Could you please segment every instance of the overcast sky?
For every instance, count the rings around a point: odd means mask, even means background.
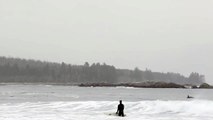
[[[0,56],[6,56],[35,59],[57,62],[63,62],[74,64],[83,64],[87,60],[89,63],[96,62],[111,64],[119,68],[124,68],[133,69],[137,66],[141,69],[149,68],[153,71],[164,72],[178,72],[188,76],[192,72],[198,72],[205,75],[207,81],[213,83],[213,63],[213,4],[213,0],[0,0]]]

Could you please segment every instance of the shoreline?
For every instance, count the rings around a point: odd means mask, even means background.
[[[189,89],[213,89],[213,86],[210,85],[206,83],[203,83],[203,84],[199,86],[191,85],[183,85],[172,83],[156,82],[152,82],[136,83],[18,83],[12,82],[14,83],[0,83],[0,87],[2,85],[45,85],[62,86],[68,86],[85,87],[124,87],[141,88],[172,88]]]

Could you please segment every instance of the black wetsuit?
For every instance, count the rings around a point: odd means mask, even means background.
[[[118,112],[119,117],[120,116],[124,116],[124,105],[123,104],[119,104],[118,107],[118,111],[117,109]]]

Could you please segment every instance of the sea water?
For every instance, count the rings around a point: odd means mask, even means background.
[[[35,85],[0,85],[0,120],[213,120],[213,90],[209,89],[159,89],[143,88],[109,87],[77,87],[69,86]],[[110,115],[116,112],[117,107],[119,100],[123,100],[123,104],[125,105],[125,111],[126,117],[121,117]],[[186,99],[187,95],[193,96],[193,99]]]

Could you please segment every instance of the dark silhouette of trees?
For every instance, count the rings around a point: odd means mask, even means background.
[[[154,80],[154,77],[152,71],[148,69],[147,68],[144,72],[144,76],[146,80]]]
[[[84,65],[75,65],[67,64],[63,62],[61,64],[57,63],[37,61],[33,60],[28,60],[16,58],[12,58],[0,57],[0,82],[10,82],[33,83],[58,83],[65,84],[69,83],[69,84],[92,83],[129,83],[149,81],[164,82],[171,82],[179,84],[191,84],[196,85],[201,84],[205,82],[205,77],[195,72],[191,73],[189,77],[186,77],[178,73],[170,73],[172,72],[167,73],[153,72],[151,70],[147,69],[143,71],[136,67],[134,70],[122,69],[117,69],[113,66],[105,64],[95,63],[91,64],[91,65],[87,62],[84,63]]]
[[[139,82],[143,81],[145,79],[143,77],[145,76],[142,75],[143,73],[140,69],[136,67],[131,73],[131,77],[132,77],[134,81]]]
[[[189,80],[188,78],[189,83],[195,85],[199,85],[205,82],[204,79],[205,79],[203,75],[199,75],[199,73],[193,72],[189,75]]]

